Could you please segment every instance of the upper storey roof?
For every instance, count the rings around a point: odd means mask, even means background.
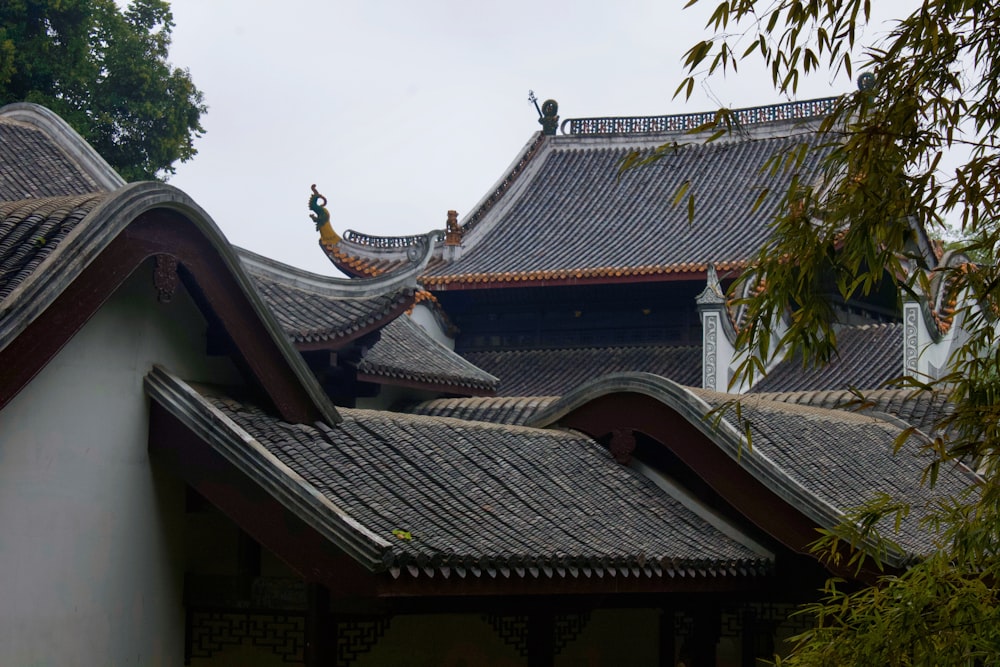
[[[479,284],[503,285],[534,281],[649,279],[644,276],[671,274],[703,275],[710,262],[721,270],[739,270],[764,242],[792,172],[771,173],[765,168],[770,158],[808,142],[816,145],[819,120],[830,108],[832,99],[737,111],[738,126],[732,133],[708,144],[686,132],[712,118],[712,113],[641,119],[606,119],[566,122],[570,133],[559,136],[535,136],[489,194],[449,237],[460,236],[461,246],[449,247],[441,235],[436,244],[435,255],[422,278],[427,287],[442,289]],[[326,250],[336,265],[353,275],[371,275],[404,258],[411,237],[377,238],[348,231],[340,243]],[[619,175],[620,163],[630,153],[672,144],[677,146],[657,163]],[[823,151],[810,151],[798,174],[807,179],[815,172]],[[686,195],[694,196],[694,218],[690,221]],[[675,205],[677,194],[688,184],[682,205]]]

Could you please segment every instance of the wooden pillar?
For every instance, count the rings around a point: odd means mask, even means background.
[[[676,642],[675,615],[673,607],[666,607],[660,610],[659,629],[659,664],[662,667],[675,667],[676,653]]]
[[[542,610],[530,613],[528,619],[527,637],[528,655],[528,667],[552,667],[554,663],[554,617],[551,611]]]
[[[693,664],[686,667],[716,667],[716,648],[721,627],[721,615],[718,605],[713,603],[704,603],[696,608],[694,612],[694,621],[692,650],[691,655]]]
[[[332,667],[334,658],[334,649],[336,645],[336,626],[331,620],[329,591],[324,585],[311,583],[307,585],[307,611],[305,633],[305,667]]]
[[[755,667],[757,654],[757,637],[758,631],[756,614],[753,609],[748,607],[742,613],[741,643],[742,653],[742,662],[743,667]]]

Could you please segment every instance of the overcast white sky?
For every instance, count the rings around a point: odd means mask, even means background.
[[[189,68],[210,109],[202,121],[207,133],[196,144],[199,154],[169,181],[200,202],[234,244],[309,270],[337,275],[319,248],[306,205],[312,182],[328,197],[335,230],[349,228],[375,235],[413,234],[443,228],[448,208],[465,216],[496,181],[539,125],[527,91],[559,101],[561,118],[681,113],[782,102],[762,69],[741,68],[740,75],[712,79],[711,89],[699,89],[688,104],[671,98],[683,75],[682,54],[705,33],[705,18],[716,3],[681,12],[686,0],[636,0],[552,2],[522,0],[482,3],[465,0],[311,0],[171,0],[175,21],[171,62]],[[850,90],[854,84],[844,76],[814,78],[802,83],[797,99],[829,96]],[[880,0],[878,10],[899,13],[909,0]]]

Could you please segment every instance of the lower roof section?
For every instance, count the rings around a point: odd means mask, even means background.
[[[511,397],[495,397],[440,398],[422,402],[404,410],[410,414],[461,419],[472,421],[483,421],[497,424],[524,425],[528,424],[538,412],[557,400],[557,396]]]
[[[734,539],[634,470],[616,463],[604,448],[581,434],[362,410],[341,410],[343,421],[333,426],[290,424],[253,407],[201,388],[195,388],[157,367],[147,377],[147,390],[154,402],[202,441],[202,448],[219,454],[303,521],[371,572],[411,578],[491,579],[498,577],[546,581],[638,577],[661,582],[650,585],[662,590],[670,580],[741,581],[771,572],[773,557],[748,540]]]
[[[815,536],[815,527],[830,530],[842,525],[863,504],[881,497],[909,506],[909,513],[896,524],[891,516],[884,517],[875,528],[892,543],[882,561],[896,568],[910,559],[931,552],[938,537],[925,521],[941,503],[973,490],[979,481],[976,475],[959,461],[940,466],[934,487],[920,483],[933,458],[927,450],[928,440],[918,432],[912,434],[900,420],[771,400],[764,395],[738,396],[685,387],[662,377],[639,373],[623,373],[597,379],[579,387],[538,412],[531,424],[542,426],[559,425],[599,437],[624,427],[647,434],[673,453],[734,506],[742,509],[758,526],[793,549],[805,549]],[[782,507],[791,516],[805,518],[814,528],[785,538],[779,537],[787,527],[775,518]],[[867,536],[865,546],[877,549],[874,539]],[[765,495],[774,497],[768,503],[758,504]]]
[[[837,353],[827,364],[813,365],[804,363],[801,355],[787,359],[772,369],[754,385],[753,392],[758,393],[795,392],[813,392],[833,389],[844,390],[851,388],[866,390],[880,389],[896,378],[903,374],[903,325],[899,323],[888,323],[837,327]]]
[[[398,384],[418,388],[423,388],[455,394],[493,394],[500,382],[497,378],[479,368],[436,341],[407,315],[400,315],[381,330],[381,337],[361,360],[357,368],[360,379],[381,384]]]
[[[563,395],[592,379],[609,374],[623,372],[645,372],[668,378],[680,384],[690,386],[701,385],[702,352],[699,346],[639,345],[635,346],[547,349],[497,350],[470,352],[462,354],[469,362],[502,380],[496,394],[500,396],[544,396]]]

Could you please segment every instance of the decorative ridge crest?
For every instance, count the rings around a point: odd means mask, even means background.
[[[621,117],[603,117],[572,119],[565,120],[562,125],[562,134],[583,135],[640,134],[690,131],[716,119],[716,111],[684,114],[655,116]],[[742,126],[754,125],[787,120],[801,120],[825,116],[831,113],[838,98],[837,97],[792,102],[741,109],[731,110],[733,124]]]
[[[710,263],[707,265],[706,285],[702,292],[696,298],[696,303],[700,306],[704,305],[707,306],[725,304],[726,299],[714,264]]]
[[[242,265],[247,272],[335,298],[358,298],[377,295],[404,288],[415,292],[417,288],[417,276],[424,270],[432,252],[431,233],[417,237],[420,241],[412,246],[410,261],[391,272],[382,274],[375,277],[358,279],[329,277],[307,271],[288,265],[241,248],[234,249]]]
[[[331,215],[326,207],[328,199],[318,191],[315,184],[311,185],[312,194],[309,199],[308,204],[309,209],[314,212],[309,215],[321,236],[320,243],[325,246],[332,246],[338,244],[341,238],[333,229],[330,223]]]

